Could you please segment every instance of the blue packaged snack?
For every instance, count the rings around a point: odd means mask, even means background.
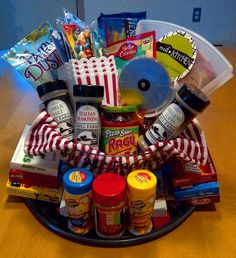
[[[210,182],[194,185],[190,188],[182,189],[176,189],[174,192],[174,193],[176,200],[181,200],[187,198],[201,196],[218,195],[219,193],[219,185],[217,181],[215,182]]]
[[[56,30],[52,29],[50,29],[50,33],[53,41],[58,51],[63,62],[65,62],[69,61],[67,55],[65,43],[63,39],[63,37],[62,33]]]
[[[1,57],[13,66],[35,89],[40,85],[45,83],[51,81],[58,79],[58,75],[57,70],[62,63],[61,58],[51,37],[50,32],[51,27],[49,23],[46,22],[20,41],[5,54]]]
[[[98,26],[99,32],[105,43],[105,45],[108,45],[119,40],[121,40],[127,37],[135,35],[136,26],[138,21],[141,20],[146,19],[146,12],[135,12],[131,13],[125,12],[126,13],[109,14],[105,14],[101,13],[97,20],[98,22]]]

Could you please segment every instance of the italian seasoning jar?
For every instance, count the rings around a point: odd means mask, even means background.
[[[177,137],[186,126],[200,113],[210,104],[210,102],[206,95],[199,89],[195,87],[189,85],[183,84],[176,93],[174,98],[171,102],[162,112],[150,127],[145,133],[139,137],[138,142],[139,147],[143,150],[156,143],[162,141],[170,139]]]
[[[68,93],[67,86],[63,80],[54,80],[56,81],[48,82],[38,86],[37,89],[38,94],[43,104],[41,105],[55,120],[58,123],[61,135],[69,140],[74,140],[74,131],[73,112]]]
[[[123,177],[120,175],[109,172],[107,172],[99,175],[94,179],[92,188],[93,190],[93,199],[95,210],[95,229],[98,236],[109,239],[120,238],[123,234],[125,230],[125,224],[126,198],[126,183]]]
[[[84,234],[88,232],[93,226],[91,218],[92,210],[92,184],[93,176],[91,172],[85,169],[81,168],[74,168],[69,170],[64,174],[63,179],[64,193],[64,197],[66,205],[68,212],[68,226],[69,230],[75,233],[80,234]]]
[[[155,175],[151,171],[140,169],[142,170],[135,170],[130,173],[127,178],[127,188],[129,219],[128,230],[134,235],[143,235],[148,233],[153,229],[152,217],[155,199],[156,197],[156,188],[157,180]]]
[[[101,129],[101,122],[100,113],[101,105],[104,95],[104,86],[74,85],[73,89],[73,93],[75,101],[75,142],[89,145],[94,148],[98,148],[100,139]]]

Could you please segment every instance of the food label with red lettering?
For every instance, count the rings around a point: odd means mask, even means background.
[[[139,127],[137,126],[132,126],[128,127],[118,127],[114,128],[110,127],[103,127],[102,130],[102,149],[106,154],[115,155],[127,155],[134,154],[137,150],[137,142],[139,135]]]

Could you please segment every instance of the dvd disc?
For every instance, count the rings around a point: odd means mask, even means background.
[[[134,59],[125,65],[121,71],[119,78],[119,87],[120,91],[121,99],[124,104],[131,105],[137,105],[140,111],[147,113],[155,111],[159,111],[170,101],[173,91],[171,87],[169,75],[163,66],[155,60],[150,58],[144,57],[140,57],[135,59]]]

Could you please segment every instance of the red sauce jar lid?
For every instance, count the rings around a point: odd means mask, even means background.
[[[125,201],[126,195],[126,183],[123,177],[118,174],[115,174],[110,172],[106,172],[99,175],[94,179],[92,187],[93,191],[93,196],[94,202],[99,204],[103,206],[115,206],[119,204],[120,202]]]

